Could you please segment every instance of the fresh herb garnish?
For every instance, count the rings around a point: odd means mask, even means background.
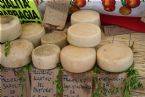
[[[62,64],[58,64],[57,68],[58,66],[58,70],[59,68],[58,74],[55,81],[56,87],[56,97],[61,97],[63,93],[64,89],[63,88],[62,75],[63,77],[63,69],[61,65]]]
[[[8,41],[4,43],[4,52],[5,56],[9,56],[8,55],[10,51],[10,41]]]
[[[125,83],[125,85],[123,93],[123,97],[131,97],[132,96],[131,91],[131,90],[141,88],[143,88],[143,84],[140,82],[138,76],[139,78],[139,74],[137,70],[135,68],[134,70],[134,65],[130,67],[127,71],[127,77]]]

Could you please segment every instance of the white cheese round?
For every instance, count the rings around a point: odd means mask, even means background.
[[[3,53],[2,57],[1,64],[2,65],[5,67],[12,68],[16,68],[21,67],[28,64],[30,61],[31,63],[31,53],[33,49],[33,45],[30,41],[22,39],[20,39],[18,40],[12,41],[10,44],[10,50],[8,56],[5,56],[4,53],[4,45],[2,45],[3,52],[1,53]]]
[[[49,33],[45,35],[41,38],[41,44],[55,44],[59,46],[61,48],[65,47],[68,43],[67,42],[66,34],[64,32],[56,31],[55,32]]]
[[[79,23],[81,24],[77,24],[70,26],[72,27],[69,27],[67,34],[67,38],[69,43],[75,46],[82,47],[94,47],[98,45],[100,43],[101,39],[101,31],[99,27],[93,24],[87,23]]]
[[[35,47],[40,45],[42,43],[40,41],[42,36],[45,34],[45,30],[43,26],[41,24],[33,23],[25,23],[27,24],[23,24],[22,27],[22,34],[20,38],[22,39],[26,39],[32,42]]]
[[[18,18],[19,17],[13,16],[0,16],[0,42],[3,43],[7,41],[11,41],[16,39],[17,38],[21,35],[21,24]]]
[[[97,60],[98,64],[100,67],[101,68],[106,71],[113,72],[122,72],[128,69],[133,63],[133,54],[132,50],[128,47],[124,45],[120,44],[109,44],[105,45],[98,49],[97,54]]]
[[[91,10],[82,10],[78,11],[72,14],[71,19],[71,25],[78,23],[92,23],[96,25],[100,26],[100,16],[98,12]]]
[[[64,47],[61,52],[60,55],[61,63],[64,69],[67,71],[74,73],[80,73],[88,71],[93,68],[94,64],[95,66],[96,58],[96,50],[93,48],[81,48],[69,45],[69,46]]]
[[[42,45],[34,49],[32,53],[32,60],[35,67],[39,69],[50,69],[55,68],[57,64],[59,61],[60,49],[57,45],[51,44],[44,44],[46,45]]]

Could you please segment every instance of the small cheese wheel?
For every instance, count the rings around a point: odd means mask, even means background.
[[[100,43],[101,39],[101,31],[99,27],[93,24],[85,23],[79,23],[81,24],[77,24],[70,26],[72,27],[69,27],[67,34],[67,38],[69,43],[75,46],[82,47],[94,47],[98,45]]]
[[[64,32],[58,31],[57,31],[44,35],[41,39],[41,44],[55,44],[59,46],[61,48],[65,47],[68,43],[67,42],[66,34]]]
[[[13,16],[0,16],[0,42],[3,43],[7,41],[11,41],[16,39],[17,38],[21,35],[21,24],[18,18],[19,17]]]
[[[1,65],[3,65],[5,67],[12,68],[16,68],[21,67],[28,64],[30,61],[31,63],[31,53],[33,49],[33,45],[30,41],[22,39],[17,39],[19,40],[12,41],[10,44],[10,50],[8,56],[5,56],[4,54],[4,50],[3,52]],[[4,49],[4,45],[2,45],[3,51]]]
[[[61,52],[60,55],[61,63],[64,69],[67,71],[74,73],[80,73],[88,71],[95,65],[96,59],[96,50],[93,48],[84,48],[76,47],[71,45],[67,45],[69,46],[64,47]]]
[[[51,44],[46,44],[42,45],[34,49],[32,53],[32,60],[35,67],[39,69],[50,69],[55,68],[57,64],[59,61],[60,49],[57,45]]]
[[[101,68],[106,71],[113,72],[122,72],[128,69],[133,63],[133,54],[132,50],[128,47],[122,44],[108,44],[106,45],[105,45],[98,49],[97,54],[97,58],[98,64],[100,67]]]
[[[20,38],[22,39],[26,39],[32,42],[35,47],[40,45],[42,43],[40,41],[42,36],[45,34],[45,30],[43,26],[41,24],[33,23],[25,23],[27,24],[23,24],[22,27],[22,34]]]
[[[100,26],[100,16],[98,12],[91,10],[82,10],[78,11],[72,14],[71,19],[71,25],[78,23],[92,23],[96,25]]]

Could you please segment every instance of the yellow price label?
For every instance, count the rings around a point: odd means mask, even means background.
[[[41,17],[37,8],[33,0],[0,0],[0,15],[13,15],[18,16],[22,23],[32,22],[41,23],[42,21]]]

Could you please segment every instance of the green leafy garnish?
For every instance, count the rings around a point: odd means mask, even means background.
[[[5,56],[9,56],[8,55],[10,51],[10,41],[8,41],[4,43],[4,52]]]
[[[139,74],[137,70],[135,68],[134,70],[134,65],[130,67],[127,71],[127,78],[125,82],[125,85],[123,93],[123,97],[131,97],[132,96],[131,91],[131,90],[141,88],[143,88],[143,84],[140,82],[138,76],[139,78]]]
[[[18,69],[14,69],[15,75],[19,78],[21,89],[20,97],[24,97],[24,95],[26,87],[25,88],[26,84],[26,78],[25,73],[31,71],[32,69],[32,64],[27,64],[29,65],[26,65]]]
[[[56,97],[61,97],[63,93],[64,89],[63,88],[62,75],[63,77],[63,69],[61,65],[59,63],[58,66],[57,66],[59,70],[58,73],[58,74],[55,81],[56,87]]]

